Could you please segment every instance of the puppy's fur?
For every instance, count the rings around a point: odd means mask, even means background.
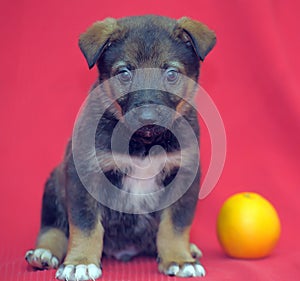
[[[145,214],[131,214],[110,209],[97,201],[87,192],[79,178],[74,163],[72,148],[72,141],[70,139],[63,162],[52,173],[46,184],[43,199],[41,226],[35,250],[27,251],[26,258],[29,264],[37,268],[59,268],[56,277],[62,280],[85,280],[98,278],[101,274],[100,258],[104,254],[126,261],[136,255],[144,254],[158,256],[159,270],[164,274],[182,276],[201,276],[206,272],[196,259],[200,257],[200,250],[189,242],[189,233],[198,197],[200,176],[199,170],[184,195],[171,205],[161,210]],[[183,94],[184,100],[165,91],[155,90],[141,90],[132,92],[120,98],[115,98],[117,89],[105,90],[105,98],[114,101],[104,114],[97,127],[95,142],[97,157],[107,179],[117,187],[128,192],[140,193],[162,189],[174,179],[179,168],[184,168],[184,177],[176,184],[184,186],[191,174],[194,153],[188,139],[179,144],[171,129],[182,125],[185,120],[199,138],[199,130],[196,110],[186,101],[193,96],[194,90],[185,87]],[[185,17],[177,20],[156,16],[144,16],[119,19],[108,18],[93,25],[80,37],[79,45],[91,69],[96,64],[99,70],[99,78],[93,89],[117,74],[121,85],[131,83],[135,70],[143,68],[152,68],[161,69],[163,77],[174,86],[179,72],[197,83],[200,64],[215,44],[215,34],[203,24]],[[160,145],[168,156],[162,173],[158,171],[162,164],[160,151],[153,155],[152,165],[145,170],[147,174],[153,171],[159,175],[153,180],[138,180],[142,175],[140,170],[130,166],[127,155],[114,151],[122,167],[132,172],[132,178],[116,165],[112,157],[111,139],[112,133],[118,122],[125,128],[138,128],[131,138],[129,144],[129,155],[140,164],[146,163],[151,149],[154,145]],[[180,117],[165,117],[162,105],[179,112]],[[169,129],[155,124],[165,119],[171,120]],[[156,203],[145,200],[149,206]],[[127,206],[136,203],[126,202]],[[100,182],[99,191],[103,188]],[[135,112],[126,116],[127,112]],[[180,157],[186,160],[180,162]]]

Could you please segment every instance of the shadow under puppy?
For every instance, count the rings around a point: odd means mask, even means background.
[[[191,83],[182,81],[183,75],[196,84],[198,80],[200,63],[216,43],[215,34],[201,23],[184,17],[178,20],[157,16],[125,17],[118,20],[110,18],[95,23],[80,37],[79,45],[91,69],[96,64],[99,70],[99,77],[90,94],[100,89],[94,109],[102,109],[104,113],[98,122],[94,142],[97,159],[105,177],[113,186],[123,194],[145,195],[166,190],[163,196],[142,197],[137,200],[128,200],[132,197],[115,197],[109,192],[114,189],[101,179],[95,179],[97,195],[93,194],[83,184],[76,168],[72,146],[73,139],[69,142],[63,162],[54,170],[46,184],[43,198],[41,228],[37,240],[36,249],[26,252],[26,260],[33,267],[43,269],[58,268],[56,277],[61,280],[84,280],[95,279],[101,276],[102,272],[100,261],[102,254],[126,261],[137,255],[154,255],[158,257],[159,271],[165,274],[185,277],[205,275],[205,270],[197,259],[201,256],[200,250],[188,240],[199,192],[200,170],[195,164],[198,160],[197,148],[191,142],[186,127],[192,128],[198,147],[199,131],[197,113],[191,102],[196,88]],[[119,150],[112,147],[113,132],[117,126],[121,127],[119,136],[120,140],[129,132],[128,150],[126,154],[120,146]],[[163,83],[161,89],[157,87],[132,90],[132,86],[139,76],[142,82],[151,76],[149,84]],[[179,199],[172,193],[184,189]],[[181,132],[182,138],[179,142],[174,132]],[[175,196],[176,200],[170,204],[163,204]],[[116,83],[105,83],[114,76]],[[142,76],[137,74],[140,69],[146,69]],[[86,172],[88,175],[90,167],[87,162]],[[180,170],[180,179],[174,181]],[[165,89],[172,88],[173,94]],[[102,204],[103,200],[112,204]],[[191,173],[196,166],[196,173]],[[120,95],[122,91],[129,94]],[[91,125],[86,121],[85,126]]]

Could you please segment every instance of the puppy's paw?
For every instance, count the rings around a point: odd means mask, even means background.
[[[40,269],[48,269],[57,268],[59,264],[59,262],[58,258],[53,255],[50,250],[39,248],[34,250],[30,250],[26,252],[25,257],[26,260],[32,267]]]
[[[186,277],[201,277],[205,276],[206,273],[204,268],[197,260],[196,262],[190,263],[184,263],[183,265],[179,265],[178,263],[173,262],[168,265],[169,266],[163,266],[161,263],[159,266],[159,271],[169,276]]]
[[[61,265],[57,271],[56,274],[56,278],[60,280],[76,281],[89,280],[94,280],[100,277],[101,277],[102,273],[101,269],[97,266],[95,264],[83,265],[85,264],[80,264],[78,265]]]
[[[202,257],[203,256],[202,252],[198,247],[196,244],[192,243],[190,243],[190,251],[193,258],[198,259]]]

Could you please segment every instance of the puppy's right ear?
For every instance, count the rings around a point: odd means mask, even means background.
[[[96,22],[84,33],[80,37],[79,42],[79,46],[81,50],[87,61],[89,68],[92,68],[98,60],[104,51],[106,47],[110,44],[110,40],[113,34],[120,30],[118,26],[117,20],[112,18],[106,18],[105,20]]]

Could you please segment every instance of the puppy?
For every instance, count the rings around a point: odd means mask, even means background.
[[[200,64],[216,43],[215,34],[203,24],[185,17],[178,20],[158,16],[125,17],[118,20],[110,18],[95,23],[80,37],[79,46],[90,68],[97,64],[99,76],[89,95],[91,110],[87,109],[86,118],[81,118],[67,147],[63,162],[53,171],[45,186],[42,205],[41,226],[35,249],[26,252],[26,260],[33,267],[43,269],[58,268],[56,277],[61,280],[95,280],[103,274],[100,262],[102,254],[122,260],[128,260],[137,255],[150,255],[157,256],[159,271],[165,274],[186,277],[205,275],[205,270],[197,259],[201,256],[200,250],[188,239],[198,197],[200,176],[197,151],[199,135],[199,130],[196,109],[191,105],[199,75]],[[85,132],[95,126],[92,142],[94,149],[85,150],[86,142],[90,142]],[[89,116],[96,112],[98,119],[94,126]]]

